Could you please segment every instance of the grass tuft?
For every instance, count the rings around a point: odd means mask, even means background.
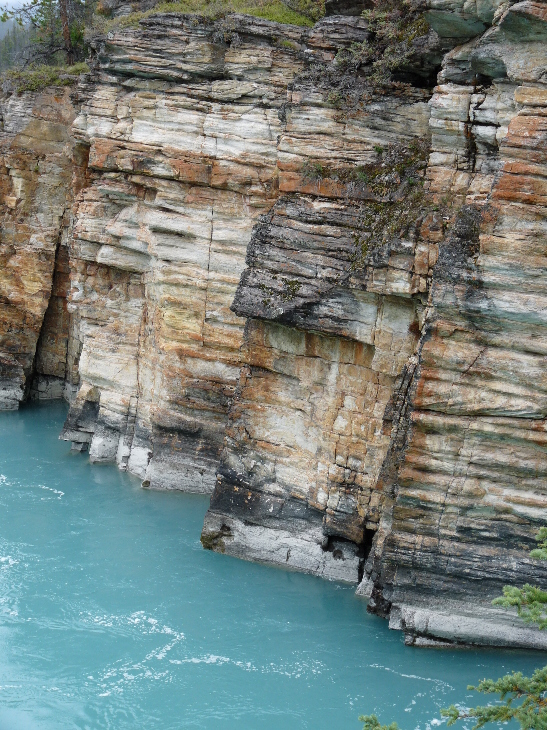
[[[170,13],[193,14],[214,20],[222,18],[232,13],[246,14],[283,24],[304,27],[312,27],[315,20],[304,13],[290,7],[280,0],[181,0],[177,2],[160,2],[153,8],[144,12],[137,12],[111,19],[104,17],[104,11],[94,15],[93,34],[104,34],[117,29],[129,27],[137,27],[141,20],[159,13]]]
[[[8,81],[13,89],[18,94],[29,91],[39,91],[51,86],[66,86],[75,84],[81,74],[90,70],[86,63],[81,62],[69,67],[65,66],[58,66],[36,65],[25,68],[17,68],[11,69],[3,73],[1,77],[2,83]]]

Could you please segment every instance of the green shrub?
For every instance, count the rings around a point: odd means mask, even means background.
[[[415,234],[424,217],[432,210],[432,204],[424,189],[424,174],[428,160],[430,143],[428,138],[418,138],[405,144],[389,145],[385,148],[378,146],[373,147],[379,157],[375,162],[363,165],[339,166],[332,168],[318,160],[308,159],[300,170],[305,182],[317,182],[327,179],[347,186],[349,196],[361,197],[363,201],[359,205],[359,225],[354,237],[354,249],[351,262],[351,270],[355,271],[365,267],[368,253],[393,239]]]
[[[412,85],[419,77],[420,83],[426,79],[431,80],[422,68],[423,47],[429,33],[429,27],[426,21],[424,0],[374,0],[374,8],[363,12],[368,25],[369,34],[366,40],[339,51],[334,62],[315,60],[293,80],[293,89],[313,88],[324,92],[327,105],[340,111],[339,121],[350,118],[358,111],[364,109],[371,100],[387,95],[395,95],[400,98],[416,94]]]
[[[180,2],[161,2],[151,9],[144,12],[136,12],[116,18],[108,19],[104,17],[104,11],[95,15],[91,33],[105,33],[119,28],[132,27],[137,27],[142,19],[146,18],[159,13],[169,13],[192,14],[215,20],[234,13],[245,14],[284,24],[305,27],[313,27],[313,20],[302,13],[290,7],[280,0],[180,0]]]
[[[316,22],[325,15],[325,0],[284,0],[285,3],[293,10],[303,15]]]
[[[379,0],[374,9],[365,10],[362,15],[367,21],[371,37],[361,43],[355,43],[348,49],[341,51],[338,55],[338,61],[343,66],[364,71],[372,84],[378,87],[390,87],[394,86],[393,75],[404,70],[416,57],[415,40],[428,34],[429,28],[424,12],[425,7],[422,0]]]
[[[283,40],[279,41],[279,46],[286,49],[290,50],[294,50],[296,51],[300,49],[300,46],[296,43],[292,41],[286,40]]]
[[[7,71],[2,74],[2,82],[9,81],[17,94],[29,91],[39,91],[50,86],[65,86],[72,85],[77,82],[80,75],[90,70],[86,64],[81,62],[69,67],[58,66],[36,65],[25,68],[15,68]]]

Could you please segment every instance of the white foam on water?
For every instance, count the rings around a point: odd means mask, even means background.
[[[425,730],[431,730],[434,728],[444,724],[447,722],[447,718],[439,718],[435,717],[430,720],[425,722]],[[420,725],[417,725],[415,730],[420,730]],[[464,724],[464,730],[467,730],[467,726]]]
[[[87,612],[80,612],[80,620],[85,624],[91,624],[103,628],[110,628],[114,629],[121,634],[126,634],[133,635],[136,628],[139,635],[145,636],[155,634],[161,634],[171,636],[176,643],[184,640],[185,636],[182,632],[178,632],[170,627],[162,624],[158,620],[148,616],[144,611],[140,611],[124,616],[119,616],[110,614],[94,615]]]
[[[175,646],[185,640],[185,634],[165,625],[158,620],[148,615],[142,610],[125,616],[103,615],[90,615],[84,616],[84,622],[109,629],[113,629],[116,634],[127,634],[137,639],[149,636],[169,636],[170,640],[166,643],[160,642],[159,646],[148,652],[143,659],[135,661],[127,661],[119,660],[102,671],[96,679],[91,675],[86,679],[97,683],[99,691],[97,697],[105,697],[115,694],[122,694],[124,690],[134,685],[136,680],[161,681],[171,681],[169,668],[164,665],[158,668],[155,662],[162,662]]]
[[[60,500],[64,495],[65,493],[60,490],[55,489],[44,485],[37,485],[36,484],[37,488],[51,492],[58,496],[55,498]],[[42,498],[43,500],[46,498]]]
[[[383,665],[377,664],[372,664],[368,667],[375,669],[382,669],[387,672],[393,673],[404,678],[413,679],[432,683],[439,687],[452,692],[455,688],[445,681],[435,678],[419,676],[419,675],[404,673]]]
[[[219,664],[232,663],[232,660],[228,657],[219,656],[215,655],[207,655],[203,657],[193,657],[186,659],[178,660],[180,659],[170,659],[169,662],[176,665],[189,664],[199,664],[203,663],[208,664]]]
[[[0,569],[5,569],[10,567],[19,563],[19,561],[11,556],[7,555],[9,556],[6,556],[0,557]]]
[[[20,580],[18,576],[18,567],[24,558],[20,550],[19,546],[4,540],[0,540],[0,616],[11,619],[17,618],[19,614],[18,607],[18,591]]]
[[[197,656],[180,659],[169,659],[169,663],[174,665],[193,664],[213,664],[220,665],[229,664],[245,671],[258,672],[265,674],[280,674],[292,678],[299,678],[303,676],[316,675],[320,674],[327,668],[321,661],[296,661],[291,664],[278,664],[271,662],[269,664],[258,666],[249,661],[236,660],[225,656],[213,654],[206,654]]]
[[[262,669],[253,665],[252,662],[246,662],[238,660],[233,660],[228,657],[211,654],[206,655],[181,659],[169,659],[169,663],[174,665],[195,664],[193,665],[204,664],[224,665],[229,664],[249,672],[260,672]]]
[[[47,491],[56,496],[52,498],[60,499],[66,494],[62,491],[42,484],[35,485],[30,485],[30,488],[35,488]],[[7,476],[3,474],[0,474],[0,486],[4,486],[17,487],[22,491],[24,488],[25,492],[27,488],[22,486],[19,482],[12,480],[8,480]],[[48,498],[42,498],[43,500]]]
[[[170,640],[148,652],[143,659],[133,662],[117,662],[105,669],[97,681],[102,689],[117,692],[122,691],[123,685],[132,682],[139,676],[147,679],[172,681],[173,677],[169,670],[181,665],[198,664],[220,665],[229,664],[247,672],[259,672],[263,674],[278,674],[293,678],[322,674],[328,668],[322,661],[297,658],[289,663],[271,663],[257,666],[250,661],[232,659],[221,654],[211,653],[172,659],[170,653],[186,639],[185,634],[163,624],[143,611],[138,611],[125,616],[81,614],[84,622],[106,629],[113,629],[116,634],[125,634],[133,636],[167,635]],[[167,671],[153,665],[168,659]]]

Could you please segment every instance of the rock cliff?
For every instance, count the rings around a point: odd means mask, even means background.
[[[0,329],[1,407],[14,407],[26,397],[68,397],[72,403],[62,436],[98,462],[112,461],[140,476],[145,487],[213,492],[202,535],[205,548],[357,584],[360,593],[414,644],[437,640],[545,647],[545,638],[489,603],[505,583],[547,583],[546,568],[526,557],[547,508],[544,287],[547,171],[547,8],[542,2],[431,0],[424,14],[409,15],[398,48],[385,47],[372,15],[329,15],[310,28],[284,25],[242,14],[215,20],[174,13],[154,14],[96,40],[92,68],[77,88],[2,98],[2,251]],[[329,3],[329,12],[358,12],[353,8]],[[354,59],[369,53],[369,74]]]
[[[2,221],[0,251],[0,409],[13,409],[32,392],[37,397],[61,397],[65,390],[78,381],[69,339],[69,326],[67,309],[68,273],[67,228],[72,194],[82,183],[86,162],[69,132],[77,104],[67,87],[19,96],[7,94],[0,101],[0,214]]]
[[[544,639],[489,604],[504,583],[546,582],[545,568],[526,558],[538,526],[545,521],[544,415],[541,396],[543,299],[541,283],[545,237],[545,102],[547,14],[542,4],[482,5],[475,14],[433,2],[428,21],[441,37],[457,37],[458,45],[444,56],[438,83],[422,116],[423,101],[413,98],[372,102],[341,131],[330,134],[371,154],[379,145],[392,150],[393,161],[384,150],[377,165],[399,172],[411,136],[431,139],[424,183],[429,203],[413,228],[366,252],[359,268],[351,258],[354,239],[372,230],[381,212],[378,194],[372,210],[323,180],[312,187],[284,181],[283,159],[280,163],[280,190],[297,191],[296,199],[283,198],[255,232],[248,250],[248,264],[234,302],[235,311],[249,317],[246,362],[233,405],[219,477],[204,528],[205,544],[221,551],[351,581],[362,579],[359,592],[372,596],[368,607],[390,618],[390,626],[405,630],[409,642],[423,643],[431,637],[466,642],[544,645]],[[288,114],[286,151],[298,149],[298,130],[308,142],[314,129],[298,123],[302,96]],[[321,138],[313,157],[329,162],[328,147]],[[400,222],[405,213],[392,201],[391,210]]]

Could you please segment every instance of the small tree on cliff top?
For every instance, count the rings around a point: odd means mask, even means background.
[[[17,62],[24,65],[40,63],[45,64],[59,63],[61,59],[70,66],[84,57],[85,51],[83,39],[84,19],[92,13],[92,2],[83,0],[31,0],[18,7],[0,6],[0,21],[13,20],[28,32],[30,40]]]
[[[463,710],[453,705],[446,709],[441,710],[441,716],[447,718],[447,725],[451,726],[461,719],[472,719],[476,721],[473,730],[480,728],[491,722],[505,723],[514,719],[523,730],[547,730],[547,666],[535,671],[530,678],[519,672],[506,675],[496,680],[486,679],[479,682],[477,686],[468,686],[468,690],[474,690],[484,694],[498,694],[501,704],[480,706]],[[504,587],[503,596],[494,600],[494,604],[509,608],[516,607],[518,615],[528,624],[535,624],[542,630],[547,628],[547,592],[527,583],[521,589],[511,586]],[[398,730],[398,724],[382,725],[374,714],[358,718],[363,724],[363,730]],[[541,560],[547,560],[547,527],[542,527],[536,538],[539,544],[538,548],[531,551],[531,557]]]

